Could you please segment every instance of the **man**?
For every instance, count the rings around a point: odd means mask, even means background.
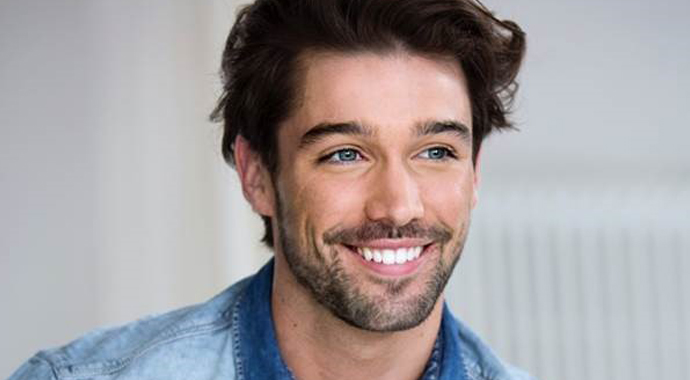
[[[480,145],[492,129],[511,127],[505,113],[515,90],[515,79],[524,51],[524,34],[513,22],[496,20],[486,9],[472,0],[259,0],[242,10],[228,38],[222,65],[224,92],[212,117],[224,123],[223,151],[227,160],[237,168],[245,197],[266,223],[264,242],[274,249],[274,259],[254,276],[237,283],[211,301],[115,329],[92,333],[62,348],[38,353],[10,379],[292,379],[528,379],[527,375],[500,362],[476,336],[452,316],[443,301],[443,290],[461,254],[477,194]]]

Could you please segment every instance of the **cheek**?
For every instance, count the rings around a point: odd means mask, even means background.
[[[300,214],[298,223],[306,228],[311,228],[320,234],[336,226],[352,226],[360,222],[363,214],[364,200],[363,201],[364,191],[362,181],[355,180],[351,181],[343,180],[329,180],[315,176],[303,182],[293,197],[290,208],[296,211]]]
[[[445,224],[451,226],[456,226],[467,220],[472,207],[472,203],[474,192],[474,186],[469,176],[461,176],[461,179],[456,178],[452,179],[447,178],[428,181],[423,184],[422,191],[425,209],[425,213],[429,218],[439,220]]]

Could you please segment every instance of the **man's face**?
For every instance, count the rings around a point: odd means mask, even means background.
[[[277,254],[284,255],[291,272],[320,304],[351,325],[371,331],[396,331],[412,328],[426,319],[436,304],[462,250],[475,200],[476,181],[471,149],[471,111],[464,76],[455,63],[449,60],[431,59],[400,52],[386,55],[370,53],[349,54],[315,54],[304,60],[302,96],[295,112],[279,129],[278,137],[280,169],[275,177],[276,204],[274,230]]]

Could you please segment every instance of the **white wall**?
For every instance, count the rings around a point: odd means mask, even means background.
[[[258,245],[260,221],[250,213],[237,189],[234,173],[223,164],[218,151],[218,127],[205,121],[218,93],[217,69],[222,46],[236,8],[235,1],[41,1],[3,0],[0,4],[0,240],[0,353],[0,378],[39,348],[60,344],[98,325],[120,323],[146,314],[204,300],[239,277],[251,273],[268,255]],[[690,179],[690,134],[685,114],[690,96],[690,37],[685,22],[690,3],[680,0],[650,1],[497,1],[488,2],[499,14],[517,20],[528,33],[529,47],[517,117],[522,132],[491,137],[483,152],[483,176],[488,198],[493,191],[519,183],[600,183],[687,184]]]
[[[259,219],[252,217],[237,188],[234,172],[223,163],[219,151],[219,127],[206,121],[218,94],[217,72],[222,47],[236,7],[232,2],[157,1],[144,3],[132,1],[13,1],[0,3],[0,211],[0,298],[3,311],[0,326],[0,379],[40,348],[61,344],[97,326],[115,324],[208,298],[239,277],[251,273],[267,256],[258,249]]]
[[[528,34],[528,54],[522,77],[521,95],[516,117],[523,132],[493,138],[485,155],[486,179],[500,181],[526,178],[533,180],[571,176],[600,180],[634,179],[653,182],[667,178],[690,177],[690,151],[687,147],[688,123],[684,115],[690,98],[690,30],[685,22],[690,10],[690,3],[683,0],[666,0],[658,1],[628,0],[596,1],[592,0],[568,1],[531,0],[527,1],[494,1],[490,3],[499,13],[518,21]]]

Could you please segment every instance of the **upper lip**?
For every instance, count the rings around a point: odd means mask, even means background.
[[[372,240],[364,242],[358,242],[347,245],[358,248],[386,249],[412,248],[413,247],[425,246],[432,243],[429,239],[415,238],[402,238],[400,239],[380,239]]]

